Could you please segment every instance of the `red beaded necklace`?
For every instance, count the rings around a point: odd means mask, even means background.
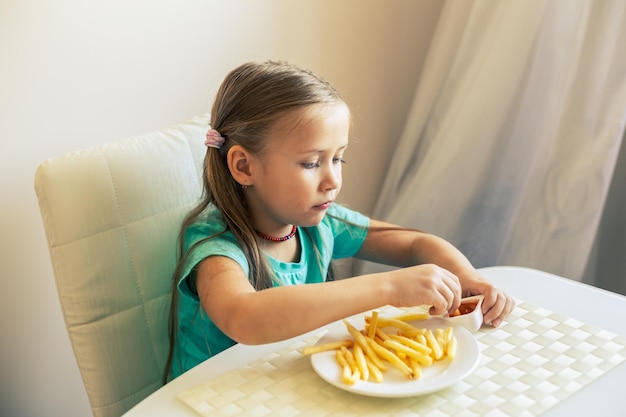
[[[259,231],[257,231],[258,235],[264,239],[274,242],[282,242],[290,239],[294,237],[297,229],[295,225],[293,225],[291,232],[287,235],[283,237],[274,237],[263,233]]]

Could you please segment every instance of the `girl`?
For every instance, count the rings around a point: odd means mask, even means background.
[[[388,305],[400,306],[431,305],[431,314],[456,311],[462,296],[484,294],[484,322],[496,326],[512,311],[514,301],[481,277],[466,258],[448,242],[427,233],[402,228],[369,218],[335,203],[342,184],[342,166],[349,138],[350,112],[334,88],[325,80],[306,70],[284,63],[245,63],[227,75],[217,94],[211,114],[211,127],[206,136],[207,151],[204,163],[204,197],[184,220],[181,231],[179,262],[174,275],[174,287],[170,317],[170,348],[165,378],[174,377],[236,343],[261,344],[290,338],[351,315]],[[331,259],[353,257],[402,267],[392,271],[333,281],[328,273]]]

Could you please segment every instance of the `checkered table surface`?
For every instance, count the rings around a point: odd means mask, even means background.
[[[299,353],[304,346],[313,345],[324,333],[319,333],[239,369],[210,380],[188,391],[179,394],[179,398],[202,416],[282,416],[367,416],[384,417],[425,416],[429,417],[460,416],[537,416],[626,360],[626,338],[525,302],[520,302],[507,320],[497,329],[484,327],[474,334],[480,346],[481,354],[478,366],[472,374],[448,388],[431,394],[404,398],[373,398],[347,392],[324,382],[311,368],[310,358]]]

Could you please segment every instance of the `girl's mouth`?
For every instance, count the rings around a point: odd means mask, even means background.
[[[314,208],[321,209],[328,209],[332,203],[332,201],[328,201],[324,203],[316,206],[314,206]]]

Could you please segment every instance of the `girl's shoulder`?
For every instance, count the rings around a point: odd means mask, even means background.
[[[366,216],[345,206],[334,203],[329,209],[322,222],[318,225],[317,229],[314,233],[318,233],[318,239],[319,247],[329,247],[333,258],[342,258],[351,257],[355,255],[363,244],[369,228],[370,219]]]
[[[198,227],[208,227],[217,229],[224,228],[226,224],[220,211],[213,205],[209,205],[205,211],[196,218],[196,220],[189,226]]]
[[[184,235],[184,250],[188,255],[188,269],[190,270],[199,262],[211,255],[216,255],[229,257],[239,263],[247,274],[247,262],[246,257],[239,243],[232,232],[228,228],[220,212],[215,207],[211,206],[191,224],[186,229]]]
[[[227,226],[219,210],[213,206],[209,206],[195,221],[189,225],[185,231],[185,239],[186,247],[200,240],[204,240],[208,237],[213,237],[219,240],[235,241],[235,239],[231,232],[227,230]]]
[[[349,208],[345,205],[334,203],[329,208],[323,222],[332,228],[340,227],[343,228],[348,227],[369,228],[370,218],[357,211]]]
[[[204,230],[210,230],[214,231],[223,230],[226,228],[226,223],[223,218],[221,212],[214,206],[210,206],[201,214],[190,224],[188,229],[193,230],[201,229]]]

